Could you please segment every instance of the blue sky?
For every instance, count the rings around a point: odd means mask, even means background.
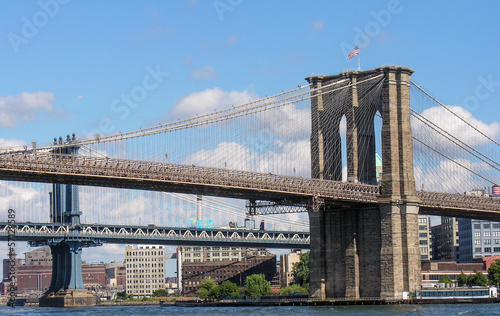
[[[362,70],[387,65],[407,66],[416,70],[413,79],[446,104],[464,106],[479,120],[487,124],[499,122],[500,86],[500,42],[498,37],[500,2],[496,1],[313,1],[188,0],[184,1],[112,1],[42,0],[38,1],[2,1],[0,15],[0,147],[27,144],[34,140],[40,143],[50,142],[54,137],[74,132],[81,136],[96,132],[105,134],[163,123],[206,110],[210,111],[213,102],[206,93],[199,108],[182,108],[184,100],[196,93],[211,91],[223,102],[229,102],[231,92],[239,97],[271,95],[306,83],[304,78],[312,74],[336,74],[348,68],[357,68],[357,58],[347,59],[348,50],[359,44]]]

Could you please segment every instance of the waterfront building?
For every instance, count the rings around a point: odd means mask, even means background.
[[[254,274],[265,274],[266,280],[271,281],[276,273],[276,256],[269,254],[261,256],[250,256],[239,261],[235,260],[231,261],[221,261],[187,262],[182,264],[182,289],[184,294],[195,293],[204,278],[210,278],[214,280],[219,284],[228,280],[242,287],[247,276]]]
[[[472,262],[477,259],[488,256],[496,256],[500,255],[500,222],[495,222],[483,220],[467,219],[460,218],[458,221],[459,230],[460,252],[460,262]],[[484,189],[480,189],[469,192],[466,192],[466,194],[478,196],[489,196]],[[495,192],[495,187],[493,187],[493,192]],[[493,197],[497,197],[494,194]]]
[[[280,275],[281,283],[282,287],[290,285],[293,281],[293,264],[300,262],[300,256],[304,253],[302,253],[301,249],[292,249],[292,253],[281,255],[280,258]]]
[[[51,265],[52,263],[52,256],[51,252],[50,247],[46,246],[45,247],[41,247],[29,252],[25,252],[25,265]]]
[[[122,291],[125,290],[126,282],[126,268],[123,260],[117,262],[113,261],[113,262],[105,264],[107,284],[107,286],[111,288],[115,288]]]
[[[164,269],[165,255],[163,246],[139,246],[136,248],[127,244],[125,249],[126,253],[125,265],[126,269],[126,293],[129,294],[140,297],[150,297],[155,290],[160,289],[165,289],[165,273]]]
[[[21,265],[16,267],[17,271],[17,279],[18,293],[20,294],[26,292],[38,292],[43,293],[49,288],[52,275],[52,265]],[[106,270],[104,264],[90,264],[82,263],[82,275],[85,288],[92,289],[100,288],[106,285]]]
[[[463,272],[466,275],[474,274],[476,270],[482,273],[487,276],[486,262],[482,261],[475,263],[458,263],[454,261],[438,261],[430,262],[421,262],[422,287],[433,287],[437,286],[438,282],[443,276],[448,275],[452,281],[456,281],[458,276]]]

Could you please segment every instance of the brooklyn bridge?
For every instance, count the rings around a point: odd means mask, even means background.
[[[402,298],[404,292],[413,292],[420,287],[420,255],[418,241],[418,214],[462,217],[500,221],[500,199],[466,195],[464,191],[498,185],[500,172],[499,143],[435,98],[410,79],[414,70],[403,67],[383,67],[366,71],[347,71],[337,75],[307,77],[307,84],[278,94],[204,115],[114,135],[68,136],[49,143],[20,148],[8,148],[0,150],[0,179],[21,183],[47,183],[46,190],[50,192],[51,209],[37,209],[20,215],[16,229],[21,239],[50,246],[54,259],[53,282],[46,297],[62,292],[83,290],[81,279],[72,267],[78,267],[82,248],[109,242],[115,243],[142,242],[162,244],[236,244],[280,248],[293,247],[310,248],[310,296],[317,298],[348,297]],[[287,229],[266,232],[197,230],[179,226],[168,214],[172,210],[162,197],[166,194],[230,198],[247,201],[247,216],[278,216],[304,220],[299,212],[307,212],[310,233]],[[146,195],[150,206],[144,214],[109,213],[110,204],[129,203]],[[6,241],[8,225],[6,217],[0,225],[0,237]],[[466,132],[468,138],[459,138],[449,126]],[[137,226],[138,216],[145,223]]]

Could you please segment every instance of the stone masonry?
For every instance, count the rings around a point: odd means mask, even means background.
[[[345,85],[350,93],[343,95],[334,91],[324,94],[314,93],[311,100],[312,118],[311,150],[313,178],[341,180],[342,163],[341,158],[342,149],[339,128],[340,118],[345,114],[347,125],[346,135],[347,145],[347,178],[349,182],[376,183],[375,154],[375,137],[381,137],[383,165],[381,183],[381,197],[378,207],[363,205],[339,205],[325,201],[325,205],[316,212],[309,211],[311,238],[310,273],[310,296],[319,298],[354,297],[402,298],[404,292],[414,292],[420,285],[420,256],[418,244],[418,200],[416,196],[413,169],[413,156],[412,133],[410,123],[410,100],[409,89],[412,70],[404,67],[385,67],[367,71],[354,71],[332,76],[319,76],[307,78],[312,88],[325,87],[334,82]],[[363,98],[360,91],[369,89],[363,81],[381,75],[381,91],[375,99]],[[373,121],[377,110],[382,118],[382,136],[375,135]]]

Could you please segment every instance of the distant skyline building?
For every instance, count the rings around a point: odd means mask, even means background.
[[[126,256],[125,260],[126,274],[126,293],[129,294],[140,297],[150,297],[156,289],[165,289],[165,273],[164,269],[165,259],[164,246],[154,246],[140,245],[136,248],[128,244],[125,248]]]
[[[457,218],[453,217],[441,217],[441,245],[438,260],[450,260],[460,262],[459,243],[459,226]]]
[[[178,248],[178,271],[180,287],[184,293],[192,293],[197,291],[199,285],[203,279],[210,277],[220,284],[227,279],[241,286],[248,275],[256,273],[264,273],[270,282],[276,273],[276,256],[269,253],[268,249],[262,248],[252,249],[241,247],[224,247],[216,246],[210,247],[184,246]]]
[[[430,220],[428,215],[418,215],[419,231],[419,247],[421,258],[421,260],[431,260],[432,246],[431,233],[430,224]]]
[[[276,256],[269,254],[268,255],[248,257],[240,261],[211,261],[191,263],[183,263],[182,272],[182,288],[183,294],[194,293],[196,292],[203,279],[210,278],[214,280],[219,284],[227,280],[231,281],[239,286],[243,286],[247,276],[254,274],[264,274],[267,280],[271,282],[275,276],[276,272]]]
[[[293,281],[293,264],[300,262],[300,256],[303,254],[301,249],[292,249],[292,252],[288,254],[284,254],[280,256],[280,275],[281,285],[286,286],[290,285]]]
[[[483,220],[469,219],[460,218],[458,221],[459,227],[460,255],[460,262],[472,262],[476,259],[488,256],[496,256],[500,255],[500,222],[495,222]],[[488,196],[485,189],[478,189],[465,193],[469,195],[480,196]],[[496,198],[499,190],[499,186],[493,186],[492,191],[492,197]]]

